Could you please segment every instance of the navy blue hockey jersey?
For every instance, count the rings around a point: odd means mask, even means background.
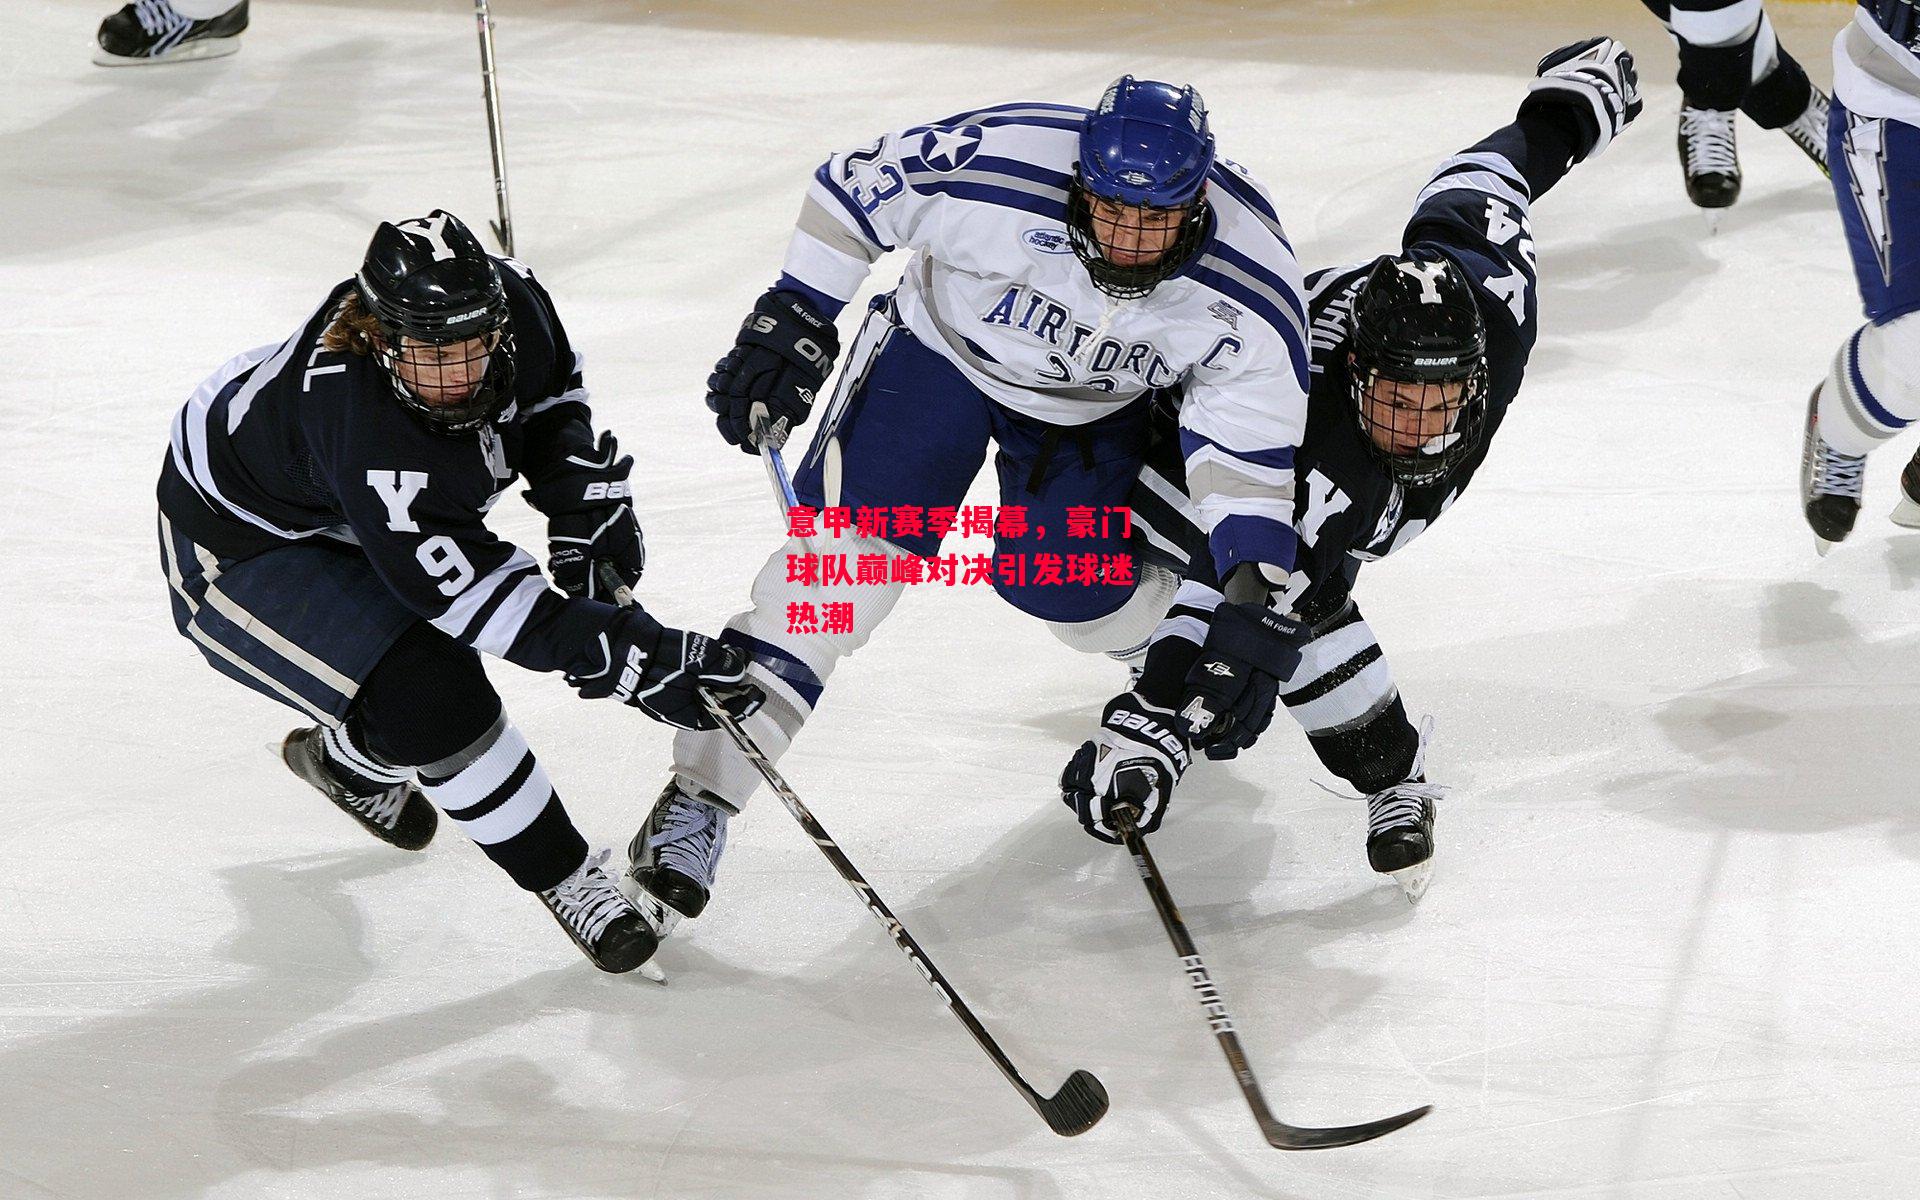
[[[176,416],[158,490],[160,506],[178,532],[221,558],[243,558],[318,536],[358,545],[387,586],[412,610],[464,644],[536,671],[565,669],[578,663],[616,612],[605,603],[568,597],[550,586],[532,556],[488,530],[483,516],[518,476],[539,483],[570,454],[591,450],[592,438],[580,363],[545,291],[523,264],[498,258],[516,350],[514,399],[494,423],[456,438],[429,431],[400,405],[380,364],[368,356],[326,350],[321,337],[353,282],[343,281],[285,342],[242,353],[205,380]]]

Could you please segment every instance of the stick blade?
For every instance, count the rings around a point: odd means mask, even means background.
[[[1053,1097],[1036,1100],[1034,1106],[1054,1133],[1064,1137],[1076,1136],[1092,1128],[1107,1113],[1110,1103],[1106,1089],[1095,1076],[1084,1070],[1075,1070]]]
[[[1372,1140],[1401,1129],[1427,1115],[1431,1110],[1430,1104],[1389,1118],[1364,1124],[1334,1128],[1299,1128],[1274,1121],[1262,1122],[1262,1130],[1271,1147],[1286,1150],[1309,1150],[1349,1146]]]

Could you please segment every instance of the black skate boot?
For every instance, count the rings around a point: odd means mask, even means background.
[[[1730,207],[1737,201],[1742,186],[1734,133],[1734,113],[1692,107],[1682,103],[1677,138],[1677,147],[1683,168],[1688,196],[1694,205],[1703,210],[1710,228],[1716,228],[1721,214],[1717,211]]]
[[[320,726],[293,730],[280,745],[281,758],[295,774],[321,792],[378,839],[405,850],[419,851],[431,841],[437,828],[437,813],[431,803],[410,783],[403,782],[373,794],[358,794],[341,781],[329,765]]]
[[[589,856],[575,872],[557,886],[535,894],[592,963],[604,972],[623,973],[637,969],[653,955],[659,943],[654,931],[601,868],[611,852],[604,850]]]
[[[167,0],[136,0],[107,17],[99,28],[93,62],[108,67],[153,65],[222,57],[238,51],[240,34],[248,27],[248,0],[242,0],[232,10],[213,18],[198,21],[180,15]]]
[[[1908,528],[1920,528],[1920,450],[1916,450],[1915,455],[1903,469],[1900,478],[1901,499],[1890,517],[1895,523]]]
[[[709,900],[719,861],[725,847],[727,822],[733,810],[708,792],[685,785],[677,777],[671,781],[629,846],[630,865],[622,886],[663,938],[682,918],[698,917]]]
[[[1810,397],[1804,435],[1801,487],[1804,514],[1816,537],[1816,548],[1822,556],[1851,533],[1861,504],[1865,456],[1841,454],[1825,442],[1818,431],[1818,406],[1822,385],[1816,387]],[[1907,473],[1903,471],[1903,490]]]
[[[1816,87],[1812,89],[1807,108],[1794,121],[1783,127],[1783,132],[1812,159],[1823,175],[1830,178],[1830,170],[1827,159],[1827,134],[1829,114],[1828,96]]]
[[[1417,777],[1366,797],[1369,815],[1367,849],[1369,863],[1374,871],[1392,876],[1411,902],[1419,900],[1430,883],[1434,845],[1435,802],[1444,795],[1444,788]]]

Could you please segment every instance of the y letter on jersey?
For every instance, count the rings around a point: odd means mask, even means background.
[[[429,485],[429,477],[426,472],[406,471],[369,470],[366,475],[367,482],[381,499],[388,511],[388,529],[400,532],[420,532],[418,524],[411,518],[409,510],[412,500]]]

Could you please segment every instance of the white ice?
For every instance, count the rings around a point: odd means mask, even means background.
[[[1747,193],[1711,240],[1679,186],[1671,47],[1639,4],[1312,0],[1265,3],[770,4],[734,0],[496,5],[517,237],[586,354],[598,413],[642,458],[637,494],[653,557],[643,595],[665,618],[711,629],[737,608],[778,535],[757,464],[718,443],[699,398],[707,369],[777,264],[809,172],[828,149],[979,104],[1019,98],[1085,101],[1122,70],[1195,80],[1209,99],[1224,150],[1267,180],[1304,259],[1344,262],[1391,247],[1426,170],[1508,118],[1540,53],[1592,31],[1616,32],[1641,56],[1649,104],[1643,122],[1537,206],[1543,333],[1523,395],[1470,494],[1403,557],[1368,568],[1359,593],[1411,707],[1439,718],[1431,774],[1458,789],[1440,813],[1440,870],[1419,908],[1364,865],[1362,807],[1314,786],[1325,777],[1284,715],[1254,756],[1194,773],[1154,844],[1276,1109],[1294,1123],[1341,1124],[1432,1102],[1428,1120],[1371,1146],[1290,1157],[1263,1146],[1127,861],[1079,832],[1053,792],[1059,766],[1121,679],[978,590],[917,594],[846,668],[785,770],[1037,1083],[1091,1068],[1113,1093],[1111,1115],[1080,1140],[1056,1139],[1016,1099],[787,817],[765,796],[738,822],[713,909],[661,953],[670,987],[593,972],[539,908],[454,835],[412,857],[366,840],[263,750],[293,716],[215,676],[169,623],[150,494],[173,409],[228,354],[282,337],[355,262],[375,221],[446,204],[478,226],[492,204],[472,20],[458,2],[259,3],[240,55],[168,70],[102,72],[86,58],[105,0],[9,5],[0,39],[0,618],[0,1198],[943,1197],[1591,1198],[1595,1200],[1890,1200],[1918,1187],[1920,816],[1912,784],[1920,540],[1886,523],[1905,444],[1875,459],[1856,536],[1820,561],[1794,502],[1803,401],[1859,312],[1828,188],[1783,136],[1740,126]],[[492,672],[580,822],[599,843],[622,845],[662,784],[669,738],[629,709],[580,704],[558,679]],[[1783,40],[1820,80],[1843,6],[1775,6]],[[498,519],[536,551],[542,527],[515,499]]]

